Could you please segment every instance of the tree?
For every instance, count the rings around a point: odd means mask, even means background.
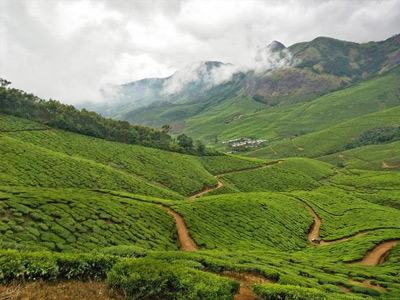
[[[0,79],[0,86],[2,87],[6,87],[11,84],[11,82],[5,79],[1,78]]]
[[[196,147],[195,145],[196,154],[203,155],[206,153],[206,146],[200,141],[196,141]]]
[[[167,133],[171,130],[171,126],[167,124],[166,124],[161,127],[162,131],[162,132]]]
[[[177,137],[178,143],[179,145],[187,150],[191,150],[193,147],[193,140],[191,138],[184,134],[182,134]]]

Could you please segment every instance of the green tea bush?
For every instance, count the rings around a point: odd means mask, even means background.
[[[224,181],[242,192],[269,191],[288,191],[298,189],[312,189],[321,185],[319,181],[333,174],[333,167],[328,164],[309,159],[303,159],[295,158],[286,160],[281,164],[276,164],[267,168],[251,171],[247,171],[227,174],[222,177]]]
[[[118,190],[163,198],[178,199],[183,197],[173,192],[150,183],[142,179],[123,172],[112,167],[97,163],[91,160],[74,157],[69,156],[63,153],[56,152],[14,139],[3,135],[0,139],[0,185],[17,186],[35,186],[53,188],[84,188],[91,189],[98,188]]]
[[[307,246],[306,237],[312,218],[303,203],[293,198],[277,193],[240,193],[234,194],[206,197],[187,202],[181,201],[172,207],[182,215],[190,231],[191,236],[201,248],[206,249],[248,250],[261,249],[278,249],[288,251],[299,249]]]
[[[267,161],[242,157],[230,155],[223,155],[219,156],[208,156],[198,157],[200,163],[204,166],[206,170],[213,174],[216,174],[226,172],[256,168],[266,164]]]
[[[318,158],[318,159],[335,165],[339,167],[345,167],[349,169],[358,169],[382,171],[396,171],[400,169],[400,141],[376,145],[363,146],[354,149],[348,150]]]
[[[33,180],[43,171],[50,172],[49,167],[61,166],[55,169],[53,177],[63,177],[63,173],[69,173],[63,180],[69,181],[68,176],[75,178],[81,174],[80,182],[85,182],[87,187],[93,187],[92,178],[96,178],[98,187],[116,190],[134,191],[117,182],[129,180],[138,181],[142,184],[150,184],[153,190],[160,189],[160,186],[176,192],[167,196],[172,199],[179,197],[176,193],[187,196],[202,189],[206,186],[212,186],[216,184],[216,180],[211,174],[207,172],[195,156],[188,155],[135,145],[131,145],[103,140],[60,130],[50,131],[14,132],[2,134],[0,149],[9,145],[6,153],[10,156],[9,160],[14,164],[20,161],[25,165],[26,170],[21,170],[20,174],[26,177],[26,173],[36,175],[31,179]],[[87,168],[93,169],[91,176],[83,176],[83,170],[77,173],[76,170],[83,169],[78,165],[81,164]],[[18,118],[9,117],[0,115],[0,119],[5,118],[11,123],[15,122],[20,123]],[[39,155],[39,163],[34,160],[33,155]],[[106,185],[108,181],[112,182],[117,188]],[[100,181],[105,174],[110,174],[108,178]],[[145,193],[158,197],[155,193]],[[58,164],[54,157],[61,160]],[[22,149],[30,150],[26,154]],[[41,156],[49,156],[48,160]],[[138,191],[134,193],[146,194]],[[44,179],[50,180],[45,175]],[[63,170],[62,164],[66,165]],[[61,178],[58,184],[62,183]],[[35,150],[35,154],[30,153]]]
[[[126,294],[132,299],[149,299],[204,300],[232,300],[234,294],[238,292],[239,288],[239,283],[233,280],[221,277],[179,265],[172,265],[161,261],[148,259],[136,259],[136,260],[120,262],[116,264],[107,276],[107,283],[110,287],[123,289]]]
[[[260,299],[273,300],[324,300],[328,299],[325,293],[319,290],[311,288],[307,288],[296,286],[287,285],[271,284],[259,284],[253,286],[253,290]]]
[[[0,280],[6,283],[15,280],[35,280],[42,279],[46,280],[65,279],[88,279],[105,278],[106,274],[118,260],[117,256],[86,254],[61,253],[41,252],[21,252],[14,250],[0,251]]]
[[[144,257],[147,255],[147,251],[145,249],[135,246],[123,245],[120,245],[116,246],[106,247],[98,250],[99,253],[114,255],[124,257],[136,257],[136,258],[140,257]]]
[[[89,251],[117,245],[128,245],[145,249],[164,250],[173,250],[178,249],[176,225],[174,219],[162,208],[150,203],[125,198],[110,194],[78,189],[54,189],[11,187],[0,187],[0,205],[3,209],[3,213],[0,213],[0,243],[17,243],[29,247],[33,245],[59,252],[84,251]],[[128,248],[121,248],[121,252],[134,253],[139,254],[139,249]],[[22,223],[14,216],[13,211],[23,214]],[[114,248],[110,248],[109,252],[118,251]]]

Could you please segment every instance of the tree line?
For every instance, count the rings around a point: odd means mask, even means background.
[[[195,155],[215,155],[216,152],[209,150],[198,140],[195,144],[192,139],[184,134],[179,135],[175,141],[168,133],[170,127],[166,124],[161,131],[144,126],[132,125],[126,121],[105,118],[98,114],[84,109],[79,110],[71,105],[66,105],[52,99],[48,100],[44,100],[34,95],[8,86],[12,83],[4,79],[0,78],[0,112],[18,117],[29,119],[51,127],[107,140],[156,148],[171,151]]]

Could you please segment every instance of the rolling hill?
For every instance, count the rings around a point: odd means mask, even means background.
[[[397,300],[400,293],[400,182],[399,164],[400,102],[398,55],[399,35],[386,41],[358,44],[322,38],[288,47],[275,43],[267,49],[279,59],[298,61],[296,65],[260,75],[252,71],[234,74],[232,79],[211,87],[207,78],[220,68],[232,68],[216,62],[195,66],[200,82],[188,81],[175,99],[126,112],[152,126],[173,120],[178,129],[203,140],[221,151],[197,151],[184,147],[166,132],[108,119],[87,111],[44,100],[11,88],[0,87],[0,298],[11,299],[77,299],[125,300],[129,299],[226,300],[286,299],[293,300]],[[131,83],[130,88],[143,96],[143,103],[153,100],[164,84],[162,79]],[[241,137],[265,139],[258,148],[236,149],[236,154],[224,154],[234,142],[221,142]],[[178,74],[168,79],[170,83],[184,75]],[[150,84],[155,90],[143,94]]]
[[[282,45],[272,51],[270,46],[263,49],[267,54],[268,59],[278,63],[270,63],[264,71],[256,70],[231,72],[233,76],[215,85],[204,85],[204,77],[211,78],[213,74],[218,72],[225,74],[230,72],[223,71],[230,66],[216,62],[205,62],[192,69],[178,71],[177,74],[186,74],[191,83],[176,94],[160,95],[160,83],[157,87],[157,95],[151,97],[153,102],[134,109],[125,108],[124,113],[108,114],[134,123],[159,128],[166,123],[172,125],[172,132],[184,132],[219,149],[224,148],[218,141],[234,138],[247,137],[260,137],[270,139],[282,139],[289,136],[307,133],[333,124],[328,122],[338,122],[370,112],[398,105],[397,89],[398,71],[390,72],[399,65],[399,47],[400,39],[397,35],[384,41],[361,44],[320,37],[309,42],[299,43],[286,48]],[[314,129],[314,124],[306,124],[311,120],[315,121],[328,111],[332,114],[348,114],[323,119],[329,124],[320,124]],[[134,106],[136,92],[134,88],[123,92],[132,95],[130,102]],[[349,98],[358,98],[351,106],[348,102]],[[134,87],[142,82],[135,82],[128,85]],[[340,104],[350,108],[343,111]],[[341,103],[335,103],[338,98],[343,99]],[[391,88],[386,94],[385,86]],[[167,81],[174,76],[164,79],[156,79]],[[147,90],[154,90],[148,85]],[[99,113],[103,113],[102,109],[98,108]]]

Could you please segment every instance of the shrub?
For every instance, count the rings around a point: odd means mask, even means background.
[[[254,291],[260,299],[273,300],[324,300],[328,299],[325,293],[319,290],[311,288],[305,288],[297,286],[273,284],[258,284],[253,286]]]
[[[113,269],[107,274],[107,284],[113,288],[121,288],[132,299],[159,299],[212,300],[228,300],[233,299],[233,295],[239,291],[239,283],[231,279],[224,278],[180,265],[169,264],[161,261],[149,259],[136,259],[134,260],[125,260],[115,265]]]
[[[139,257],[143,257],[147,256],[147,251],[142,248],[135,246],[122,245],[120,246],[116,246],[106,247],[99,250],[98,250],[100,253],[114,255],[124,257],[134,257],[138,258]]]
[[[14,250],[8,250],[4,251],[0,251],[0,278],[4,283],[8,283],[13,280],[35,280],[40,279],[51,280],[63,278],[72,279],[105,278],[108,271],[110,271],[114,264],[118,261],[118,257],[98,254],[97,255],[89,254],[71,254],[44,252],[21,252]]]

